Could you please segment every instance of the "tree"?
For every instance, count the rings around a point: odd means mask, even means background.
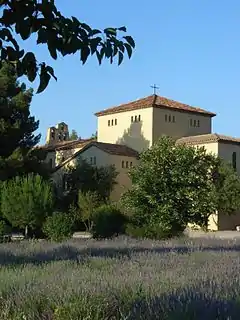
[[[43,222],[47,215],[51,212],[53,204],[52,188],[50,184],[42,179],[39,175],[30,174],[26,177],[15,177],[14,179],[4,182],[2,187],[1,198],[1,210],[4,218],[6,218],[14,227],[18,227],[25,230],[25,236],[27,236],[29,228],[33,229],[41,226]]]
[[[176,145],[173,139],[166,137],[162,137],[152,148],[142,153],[140,157],[139,165],[133,168],[130,172],[130,176],[132,180],[132,187],[123,197],[123,202],[132,212],[132,221],[135,226],[139,228],[145,226],[157,232],[161,229],[166,233],[170,233],[178,230],[182,230],[188,223],[197,223],[202,226],[206,227],[209,215],[215,212],[218,208],[219,197],[217,197],[217,190],[216,185],[217,173],[220,166],[220,159],[212,154],[208,154],[204,148],[200,148],[188,147],[184,145]]]
[[[76,203],[79,190],[85,193],[89,191],[96,192],[99,196],[101,201],[106,202],[108,201],[111,192],[113,188],[116,183],[117,172],[114,166],[107,166],[99,167],[93,166],[89,164],[85,161],[81,160],[75,168],[70,169],[66,176],[66,185],[68,186],[67,190],[70,198]]]
[[[97,140],[97,131],[91,135],[91,138]]]
[[[84,223],[86,230],[86,231],[91,232],[93,227],[93,218],[95,210],[101,205],[101,200],[100,202],[99,194],[96,192],[87,191],[86,193],[80,191],[78,195],[78,206],[80,213],[80,220]]]
[[[76,130],[73,129],[69,137],[69,140],[75,140],[79,139],[78,135]]]
[[[27,90],[25,84],[20,84],[17,80],[17,76],[13,67],[5,62],[0,70],[0,150],[0,180],[5,180],[18,174],[32,171],[37,173],[40,167],[43,169],[41,162],[45,157],[45,153],[39,149],[33,148],[40,141],[40,135],[34,135],[34,132],[38,129],[39,123],[34,117],[30,116],[30,112],[29,110],[32,98],[33,92],[31,89]]]
[[[34,53],[22,50],[14,37],[14,32],[22,38],[22,40],[26,40],[35,35],[37,40],[37,44],[45,44],[52,58],[56,60],[59,53],[63,56],[73,54],[79,52],[81,61],[84,65],[90,55],[95,55],[100,65],[104,57],[112,63],[115,57],[118,57],[118,65],[122,63],[125,51],[130,58],[132,54],[132,49],[136,46],[131,36],[124,36],[120,39],[117,33],[127,31],[125,27],[115,28],[107,28],[102,31],[92,28],[85,23],[81,22],[75,17],[67,18],[62,15],[55,5],[54,0],[34,0],[30,1],[26,0],[19,1],[13,0],[2,0],[0,6],[3,13],[0,19],[0,52],[1,56],[0,61],[6,60],[12,62],[16,67],[18,76],[26,75],[31,82],[35,80],[36,76],[40,74],[40,84],[37,91],[38,93],[44,91],[48,84],[51,77],[55,77],[53,68],[45,64],[44,62],[38,63]]]

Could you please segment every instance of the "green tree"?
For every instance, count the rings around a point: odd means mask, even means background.
[[[69,140],[75,140],[79,139],[78,135],[76,130],[73,129],[69,137]]]
[[[97,131],[91,135],[91,139],[92,138],[96,140],[97,140]]]
[[[26,177],[15,177],[14,179],[4,182],[2,186],[1,199],[1,210],[4,218],[6,218],[14,227],[18,227],[25,230],[25,236],[27,236],[29,228],[33,229],[41,226],[43,222],[47,215],[51,212],[53,204],[52,188],[50,184],[42,179],[43,178],[38,175],[31,174]]]
[[[149,235],[153,229],[157,232],[163,231],[166,235],[182,229],[189,223],[197,223],[203,226],[207,225],[209,215],[215,212],[217,208],[216,186],[215,184],[216,174],[221,160],[212,154],[208,154],[204,148],[200,148],[188,147],[184,145],[177,145],[173,139],[166,137],[162,137],[152,148],[142,153],[140,157],[139,165],[133,168],[130,172],[130,176],[132,180],[132,187],[123,197],[123,202],[127,208],[133,211],[132,216],[132,221],[135,226],[139,228],[147,226]]]
[[[39,149],[33,147],[40,141],[40,135],[34,135],[34,133],[38,128],[39,122],[32,117],[29,110],[32,99],[32,89],[26,90],[26,85],[18,83],[16,73],[13,67],[5,62],[0,70],[0,180],[6,180],[18,174],[29,172],[37,172],[42,170],[44,165],[42,165],[40,161],[44,159],[45,153]]]
[[[132,54],[132,50],[135,46],[134,40],[129,36],[118,37],[119,32],[126,32],[126,27],[114,28],[107,28],[102,31],[92,28],[85,23],[81,22],[75,17],[67,18],[62,15],[55,5],[55,0],[34,0],[30,1],[26,0],[19,1],[13,0],[2,0],[0,3],[0,8],[3,14],[0,18],[0,61],[6,60],[12,62],[16,67],[18,76],[26,75],[30,81],[34,81],[37,75],[40,74],[40,84],[37,92],[42,92],[47,86],[51,77],[56,79],[53,68],[46,65],[44,62],[38,63],[34,53],[22,50],[14,36],[14,32],[24,40],[26,40],[35,35],[37,44],[42,44],[46,45],[51,57],[56,60],[59,53],[63,56],[72,54],[79,52],[81,61],[84,65],[90,55],[95,55],[100,65],[104,57],[112,63],[115,57],[117,57],[119,66],[122,63],[125,51],[130,58]]]
[[[70,169],[66,176],[66,180],[68,188],[68,193],[70,198],[76,203],[79,191],[82,191],[84,193],[89,192],[87,191],[96,192],[99,196],[101,201],[106,202],[108,201],[111,192],[113,188],[116,183],[116,178],[118,173],[116,171],[115,166],[105,166],[99,167],[93,166],[89,164],[85,161],[81,160],[75,168]]]
[[[96,192],[87,191],[86,193],[80,191],[78,195],[78,201],[79,215],[80,219],[83,223],[85,225],[86,231],[91,232],[93,227],[93,219],[95,210],[101,205],[101,201],[100,201],[98,193]]]

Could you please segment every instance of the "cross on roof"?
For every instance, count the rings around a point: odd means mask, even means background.
[[[156,86],[156,84],[152,85],[151,88],[153,88],[154,92],[154,96],[156,93],[157,89],[158,89],[160,88]]]

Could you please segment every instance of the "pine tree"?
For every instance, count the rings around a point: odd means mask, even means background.
[[[38,129],[39,123],[34,117],[30,116],[30,106],[32,99],[33,91],[32,89],[26,90],[26,85],[18,82],[14,67],[10,64],[4,63],[0,71],[0,180],[5,180],[22,173],[36,171],[39,163],[37,155],[40,151],[32,149],[40,141],[40,135],[34,135],[34,132]]]

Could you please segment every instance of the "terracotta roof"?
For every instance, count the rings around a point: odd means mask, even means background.
[[[80,139],[76,140],[64,141],[58,142],[54,144],[48,144],[38,147],[48,151],[63,150],[72,149],[73,147],[77,148],[76,147],[80,146],[95,140],[92,138],[88,139]]]
[[[54,171],[56,171],[67,163],[75,158],[90,147],[94,146],[109,154],[123,156],[138,158],[139,154],[137,151],[125,145],[115,144],[106,143],[94,141],[91,142],[87,143],[86,144],[81,150],[80,150],[67,159],[62,163],[58,166],[56,167]]]
[[[199,113],[205,115],[211,116],[212,117],[216,115],[217,114],[202,109],[197,107],[190,106],[167,98],[156,95],[152,95],[147,97],[134,101],[114,107],[103,110],[94,114],[97,116],[100,116],[122,112],[130,111],[139,109],[143,109],[152,107],[161,108],[167,108],[171,109],[184,111],[189,112]]]
[[[193,145],[205,143],[218,142],[231,143],[240,144],[240,138],[238,138],[222,135],[214,133],[210,134],[208,134],[193,136],[183,137],[177,140],[176,144],[184,144]]]

